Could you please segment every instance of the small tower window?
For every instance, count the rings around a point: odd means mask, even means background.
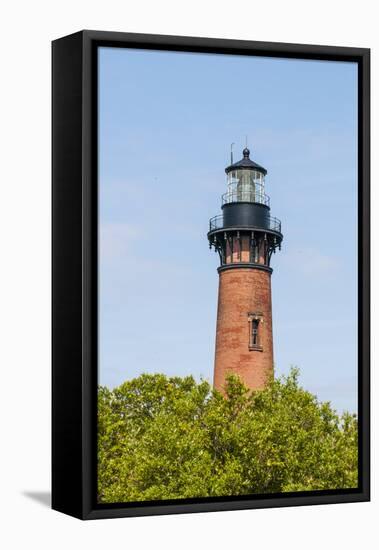
[[[258,344],[258,332],[259,320],[257,319],[253,319],[252,322],[252,344],[253,346],[257,346]]]
[[[263,351],[261,343],[261,333],[263,318],[262,314],[258,313],[248,313],[249,329],[249,350]]]

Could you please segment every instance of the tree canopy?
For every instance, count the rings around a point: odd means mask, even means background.
[[[297,369],[292,369],[289,376],[271,380],[264,390],[251,393],[236,376],[230,376],[227,381],[225,396],[212,389],[206,381],[196,382],[193,377],[167,377],[162,374],[145,374],[124,383],[112,391],[105,387],[98,388],[98,493],[99,503],[271,493],[330,489],[353,488],[357,486],[357,417],[346,412],[339,416],[328,403],[320,403],[317,398],[299,385]]]

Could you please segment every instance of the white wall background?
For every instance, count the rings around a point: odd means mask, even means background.
[[[0,407],[1,434],[0,469],[0,542],[3,548],[124,548],[226,548],[251,547],[304,549],[374,547],[377,538],[378,494],[378,441],[373,433],[373,502],[369,503],[113,520],[84,523],[50,510],[47,504],[50,480],[50,41],[83,28],[122,31],[368,47],[372,47],[373,155],[373,214],[377,213],[377,197],[378,163],[374,153],[378,150],[379,39],[374,1],[300,0],[220,1],[202,0],[145,0],[140,2],[109,0],[24,1],[5,2],[1,8],[0,121],[1,148],[0,163],[0,249],[1,253],[0,286],[0,358],[1,374]],[[378,255],[374,248],[379,219],[373,218],[373,280],[378,272]],[[373,424],[375,430],[379,399],[375,399],[377,376],[373,363]],[[373,335],[377,326],[378,310],[373,308]],[[377,299],[377,288],[374,284],[373,299]]]

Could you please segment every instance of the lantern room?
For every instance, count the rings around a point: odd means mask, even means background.
[[[265,193],[265,177],[267,170],[250,159],[250,150],[246,147],[243,151],[243,157],[239,162],[232,164],[225,169],[227,176],[227,191],[223,196],[223,203],[240,202],[259,203],[269,206],[269,198]]]

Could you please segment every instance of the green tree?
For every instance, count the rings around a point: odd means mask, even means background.
[[[293,369],[288,376],[271,381],[264,390],[251,393],[237,377],[230,376],[227,381],[225,397],[213,389],[204,381],[198,383],[191,377],[183,378],[144,374],[111,391],[103,386],[98,389],[98,493],[100,502],[117,502],[198,497],[347,488],[357,487],[357,418],[346,412],[340,417],[328,403],[320,403],[315,396],[299,387],[297,370]]]

